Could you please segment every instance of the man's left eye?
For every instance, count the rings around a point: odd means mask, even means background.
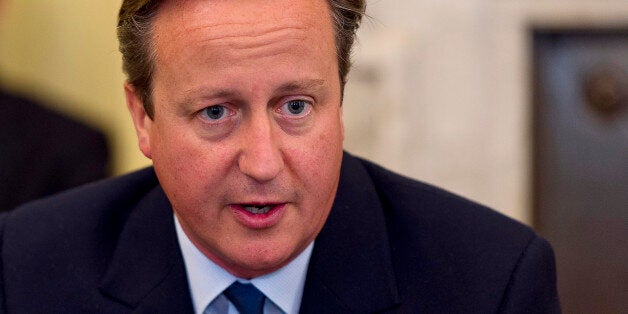
[[[214,105],[203,109],[199,112],[199,116],[204,120],[211,123],[217,123],[221,122],[225,120],[234,114],[233,110],[229,109],[226,105]]]
[[[222,118],[226,115],[226,109],[224,106],[216,105],[204,109],[204,114],[211,120],[218,120]]]
[[[296,99],[297,100],[292,100],[285,102],[280,109],[283,114],[295,116],[303,116],[309,113],[311,109],[310,103],[306,100]]]

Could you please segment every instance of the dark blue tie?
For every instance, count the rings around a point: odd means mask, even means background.
[[[262,314],[265,297],[260,291],[251,284],[243,284],[236,281],[229,287],[223,293],[241,314]]]

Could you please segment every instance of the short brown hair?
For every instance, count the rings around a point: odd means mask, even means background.
[[[117,30],[119,42],[119,49],[122,54],[123,69],[127,76],[128,82],[134,86],[140,98],[148,115],[152,120],[154,113],[151,97],[151,83],[155,65],[155,51],[152,39],[152,22],[158,10],[160,3],[165,0],[124,0],[120,9]],[[356,33],[365,10],[365,0],[327,0],[332,14],[335,33],[335,40],[341,89],[344,89],[347,75],[351,66],[350,56]]]

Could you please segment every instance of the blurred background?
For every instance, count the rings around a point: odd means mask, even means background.
[[[628,0],[432,0],[390,1],[376,0],[368,2],[368,15],[360,31],[344,104],[347,150],[380,163],[393,170],[442,187],[485,204],[535,228],[554,245],[557,256],[560,292],[565,313],[619,313],[628,310],[628,79]],[[106,133],[109,145],[109,174],[118,175],[150,164],[140,153],[129,114],[126,109],[122,87],[124,80],[115,32],[116,16],[121,1],[28,0],[0,0],[0,87],[39,100],[51,108]]]

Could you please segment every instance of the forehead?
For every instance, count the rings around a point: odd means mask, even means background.
[[[333,24],[326,0],[174,0],[165,2],[158,12],[153,25],[153,34],[156,56],[154,80],[155,84],[161,79],[166,79],[171,89],[188,89],[201,85],[232,85],[236,83],[241,88],[254,86],[243,84],[244,80],[250,80],[256,76],[256,87],[260,84],[273,85],[287,76],[307,76],[314,79],[329,79],[332,85],[331,76],[337,74],[337,60],[335,52]],[[262,81],[258,73],[264,73]]]
[[[157,41],[179,39],[183,37],[194,38],[194,34],[203,35],[203,40],[226,41],[236,38],[240,41],[247,39],[252,41],[266,34],[278,33],[284,30],[300,30],[304,35],[321,36],[333,30],[330,13],[326,0],[170,0],[166,0],[161,5],[154,23],[154,35]]]

